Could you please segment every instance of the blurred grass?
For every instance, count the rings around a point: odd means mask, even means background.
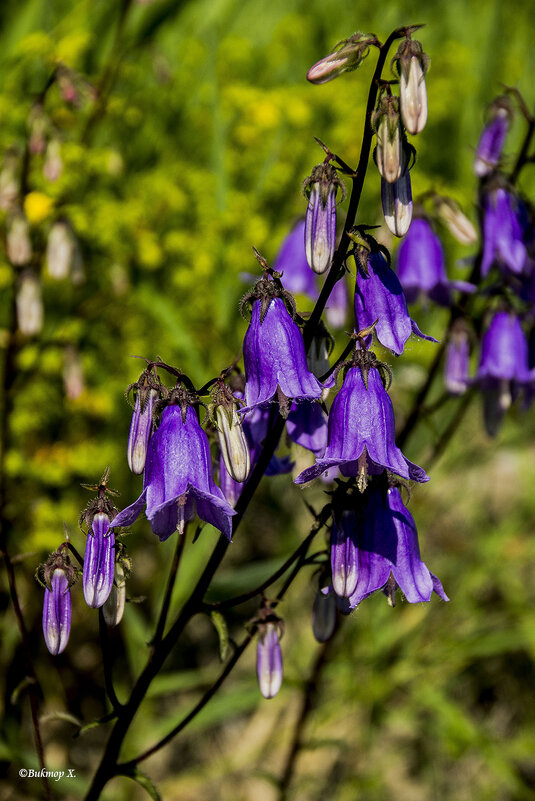
[[[357,162],[372,55],[358,72],[318,88],[305,83],[305,69],[356,28],[384,37],[397,25],[426,22],[421,38],[433,61],[428,78],[430,124],[416,142],[419,160],[412,174],[415,194],[433,187],[455,197],[475,221],[473,157],[486,106],[505,84],[516,86],[533,107],[533,23],[529,3],[399,2],[376,9],[363,3],[275,0],[132,3],[119,48],[114,43],[119,4],[103,0],[4,2],[0,6],[0,58],[4,79],[0,92],[0,151],[22,151],[33,95],[40,92],[58,58],[85,78],[78,83],[79,106],[71,106],[52,88],[45,107],[47,135],[59,142],[64,170],[54,183],[43,175],[44,155],[32,156],[29,184],[34,196],[32,238],[36,252],[42,251],[52,222],[61,214],[70,218],[82,249],[86,279],[77,285],[43,276],[46,326],[39,340],[20,349],[12,446],[6,458],[11,483],[7,513],[17,532],[11,553],[32,553],[17,566],[18,581],[46,700],[42,712],[68,711],[86,723],[106,712],[96,619],[75,589],[72,637],[67,652],[54,661],[39,637],[41,592],[32,577],[35,564],[62,541],[64,520],[78,549],[85,545],[75,523],[87,499],[78,484],[97,479],[108,463],[123,506],[139,495],[140,480],[128,474],[124,453],[130,415],[123,393],[140,369],[130,355],[161,356],[203,383],[239,354],[246,325],[237,314],[238,300],[246,289],[239,273],[255,273],[252,244],[272,260],[293,219],[305,210],[300,184],[321,155],[312,138],[317,135],[351,163]],[[345,622],[323,680],[323,694],[309,724],[292,795],[295,801],[385,800],[520,801],[534,797],[535,592],[531,578],[535,562],[533,413],[511,416],[497,440],[490,443],[481,430],[480,410],[474,406],[426,486],[415,489],[410,506],[419,527],[423,556],[442,580],[452,603],[388,609],[382,597],[370,599]],[[255,687],[254,646],[247,651],[235,674],[187,735],[150,759],[145,767],[167,798],[272,801],[297,712],[299,694],[316,650],[308,623],[314,592],[309,575],[301,577],[285,602],[285,685],[276,700],[261,702]],[[229,553],[213,592],[237,593],[284,561],[309,526],[297,489],[284,477],[267,481]],[[217,673],[217,636],[208,618],[194,619],[137,717],[126,748],[130,756],[157,740],[185,714]],[[135,564],[129,595],[146,599],[129,605],[121,629],[112,633],[119,696],[123,699],[144,662],[174,543],[157,544],[146,523],[139,522],[128,542]],[[20,679],[21,649],[4,587],[1,654],[3,710],[1,765],[6,771],[6,798],[39,798],[38,784],[17,783],[18,767],[35,765],[25,699],[9,700]],[[74,725],[50,720],[42,724],[50,766],[89,776],[105,740],[101,727],[73,740]],[[401,421],[433,355],[431,344],[414,342],[394,365],[393,399]],[[178,609],[211,551],[216,535],[207,529],[196,544],[188,543],[172,609]],[[94,105],[86,79],[94,86],[118,54],[123,57],[105,110],[82,142]],[[65,345],[79,351],[86,387],[76,400],[66,398],[62,377]],[[380,221],[379,179],[371,167],[358,222]],[[408,447],[408,458],[425,460],[437,431],[437,422],[421,425]],[[7,325],[13,274],[0,256],[0,330]],[[432,309],[416,312],[422,329],[440,338],[445,313]],[[142,799],[144,792],[122,778],[106,789],[108,799]],[[227,616],[235,638],[256,609],[252,604]],[[450,270],[471,252],[444,235]],[[83,778],[73,787],[57,782],[57,794],[81,794]],[[524,131],[518,119],[507,144],[512,153]],[[319,505],[323,492],[316,486],[304,496]],[[533,175],[526,171],[522,188],[533,191]]]

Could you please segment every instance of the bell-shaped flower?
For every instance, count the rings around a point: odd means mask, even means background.
[[[56,567],[53,571],[50,581],[50,586],[45,586],[45,592],[42,621],[43,634],[47,648],[52,655],[59,655],[65,648],[69,639],[71,624],[71,601],[68,576],[66,571],[60,567]]]
[[[522,385],[527,385],[534,379],[528,366],[528,344],[520,322],[515,314],[502,311],[496,313],[483,337],[477,379],[483,392],[485,426],[489,435],[493,436],[497,433],[506,412],[513,400],[513,393]]]
[[[338,466],[343,476],[358,476],[359,485],[363,490],[366,485],[368,473],[379,473],[386,469],[407,479],[424,482],[429,478],[423,469],[409,461],[395,444],[395,423],[392,403],[383,383],[375,361],[360,366],[356,365],[348,367],[342,386],[333,403],[329,413],[327,446],[322,457],[316,459],[316,464],[305,470],[295,479],[295,483],[302,484],[312,480],[331,467]],[[371,354],[360,351],[366,357],[372,358]]]
[[[285,238],[282,243],[272,268],[280,273],[283,279],[285,288],[290,292],[304,294],[314,300],[318,297],[315,277],[308,264],[305,248],[305,219],[299,221]]]
[[[467,389],[469,382],[470,346],[469,337],[466,325],[462,320],[458,320],[452,329],[449,340],[446,346],[445,361],[444,378],[446,389],[451,395],[462,395]]]
[[[503,268],[517,274],[522,273],[527,264],[527,250],[523,240],[523,228],[521,221],[523,210],[519,200],[501,186],[485,195],[483,206],[484,210],[483,231],[483,253],[481,265],[481,273],[484,278],[489,272],[494,263]]]
[[[339,188],[342,193],[342,199],[345,194],[345,188],[333,166],[325,162],[316,166],[309,177],[304,182],[303,190],[308,201],[305,223],[305,250],[308,263],[313,271],[318,274],[323,274],[331,265],[336,243],[336,195]]]
[[[99,608],[106,602],[113,586],[115,559],[115,536],[111,529],[108,515],[99,511],[93,518],[88,533],[84,558],[83,575],[83,589],[85,601],[90,607]]]
[[[293,403],[286,422],[288,435],[292,441],[319,456],[323,454],[326,446],[328,423],[326,415],[319,403],[314,402]]]
[[[367,270],[362,269],[359,259],[356,259],[357,267],[355,294],[355,313],[357,330],[362,330],[371,326],[376,321],[375,332],[380,343],[397,355],[402,355],[407,338],[412,334],[436,343],[435,338],[423,334],[416,323],[409,315],[404,293],[398,277],[388,265],[386,259],[380,251],[370,252],[367,261]]]
[[[482,131],[476,151],[474,163],[474,172],[480,179],[490,174],[499,163],[512,114],[511,102],[508,96],[502,96],[493,103],[489,120]]]
[[[355,588],[349,599],[352,608],[373,593],[386,587],[388,582],[394,582],[393,587],[399,586],[409,603],[429,602],[433,591],[445,601],[449,600],[438,578],[431,573],[421,558],[416,527],[412,516],[403,503],[398,487],[391,486],[386,493],[372,486],[366,493],[363,513],[355,518],[355,530],[353,535],[358,545],[357,579]]]
[[[463,281],[452,281],[448,280],[446,273],[443,249],[439,239],[432,229],[428,221],[421,216],[413,219],[408,232],[401,244],[398,253],[397,272],[408,303],[416,301],[420,293],[427,296],[432,300],[440,305],[449,306],[452,301],[452,291],[471,292],[475,291],[475,287],[471,284]]]
[[[265,699],[269,699],[273,697],[279,692],[282,682],[283,673],[281,652],[279,640],[279,622],[269,621],[258,625],[257,658],[257,676],[260,690]]]
[[[260,299],[253,301],[251,321],[245,337],[243,346],[246,381],[245,392],[246,410],[278,399],[291,398],[297,400],[312,400],[321,397],[323,387],[316,377],[308,370],[303,339],[300,330],[290,314],[282,297],[266,298],[266,306]]]
[[[208,438],[200,425],[193,406],[172,404],[163,410],[159,427],[150,439],[144,476],[144,488],[140,497],[111,521],[112,527],[132,525],[146,504],[146,515],[150,522],[153,531],[163,542],[176,531],[183,532],[185,522],[192,519],[196,511],[201,520],[211,524],[231,539],[231,518],[235,513],[214,480],[212,474],[212,462]]]

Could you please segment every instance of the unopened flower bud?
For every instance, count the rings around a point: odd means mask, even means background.
[[[40,332],[43,324],[43,308],[41,290],[41,285],[38,277],[31,272],[24,272],[21,277],[16,299],[17,315],[18,326],[21,333],[26,336],[35,336]]]
[[[413,206],[410,174],[409,169],[404,167],[400,178],[396,181],[392,183],[388,182],[385,178],[381,178],[381,193],[383,212],[386,224],[389,230],[397,237],[402,237],[408,232],[412,219]]]
[[[356,524],[354,511],[344,511],[334,523],[331,538],[331,563],[333,588],[336,594],[342,597],[350,597],[357,586],[358,572],[358,549],[356,539]]]
[[[22,266],[29,263],[32,257],[32,247],[29,232],[28,222],[24,214],[18,213],[12,217],[7,234],[7,255],[10,262],[16,266]]]
[[[224,405],[218,405],[215,412],[218,432],[218,437],[222,455],[226,469],[233,480],[239,483],[244,482],[248,477],[251,465],[249,449],[243,429],[241,418],[238,414],[235,406],[228,407]]]
[[[83,392],[85,387],[83,370],[81,360],[78,352],[74,346],[68,345],[65,349],[64,353],[63,378],[64,388],[66,396],[69,400],[77,400]]]
[[[13,211],[15,207],[16,202],[19,192],[19,187],[17,179],[18,158],[16,152],[9,150],[6,154],[0,174],[0,209],[7,211]]]
[[[399,112],[399,99],[393,96],[383,95],[373,116],[373,122],[377,135],[377,143],[375,151],[375,158],[380,175],[389,183],[393,183],[399,179],[402,171],[403,153],[404,145]]]
[[[124,568],[121,562],[117,562],[115,566],[115,578],[109,595],[103,606],[103,613],[105,621],[109,626],[117,626],[120,622],[124,613],[126,597],[126,584]]]
[[[330,267],[336,244],[336,193],[339,186],[344,194],[345,190],[334,168],[329,163],[323,163],[315,167],[310,176],[305,180],[303,188],[305,193],[308,197],[308,205],[305,223],[305,247],[307,260],[312,270],[318,274],[324,273]]]
[[[53,279],[60,280],[67,277],[77,256],[78,245],[71,227],[65,220],[60,220],[55,222],[50,231],[47,242],[46,256],[47,268],[48,273]]]
[[[377,38],[373,35],[357,32],[347,39],[337,43],[332,52],[311,67],[307,73],[307,80],[315,84],[322,84],[334,79],[344,72],[355,70],[367,55],[371,45],[378,44]]]
[[[336,623],[336,604],[335,595],[331,587],[323,589],[318,589],[314,600],[313,611],[313,633],[315,638],[318,642],[323,643],[329,640],[333,634]]]
[[[43,167],[43,174],[46,180],[53,182],[57,181],[61,175],[63,168],[63,161],[61,155],[61,147],[59,141],[56,139],[52,139],[49,143],[47,147],[45,159]]]
[[[42,621],[43,632],[46,645],[51,654],[58,655],[65,649],[69,639],[71,624],[71,600],[67,572],[62,568],[58,567],[53,571],[50,583],[50,588],[46,585]]]
[[[83,571],[83,588],[85,601],[91,608],[99,608],[104,604],[110,594],[113,585],[115,557],[115,539],[113,531],[109,527],[109,516],[103,512],[99,512],[93,517],[87,538]]]
[[[474,226],[454,201],[448,198],[438,197],[435,200],[435,205],[439,216],[445,224],[451,233],[459,243],[466,245],[471,245],[477,242],[478,236]]]
[[[393,61],[397,68],[400,79],[400,103],[403,122],[408,132],[413,135],[420,133],[424,129],[427,119],[427,96],[425,78],[425,73],[428,69],[429,59],[423,52],[421,43],[407,39],[401,44]]]
[[[127,450],[127,458],[129,467],[132,472],[137,475],[142,474],[145,466],[148,445],[153,429],[153,421],[152,416],[154,404],[158,397],[158,393],[153,389],[145,389],[145,391],[138,389],[130,427]]]
[[[282,682],[282,659],[279,641],[279,626],[278,622],[266,622],[259,625],[258,641],[257,648],[257,674],[260,690],[263,696],[267,699],[274,697],[280,689]]]

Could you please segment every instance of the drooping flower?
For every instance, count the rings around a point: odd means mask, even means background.
[[[286,305],[290,301],[279,283],[266,276],[257,283],[253,291],[243,299],[252,302],[251,322],[245,336],[243,349],[246,379],[245,394],[246,408],[243,412],[278,399],[281,409],[288,408],[286,399],[311,400],[321,397],[323,387],[316,377],[308,370],[303,339],[300,331]]]
[[[386,492],[377,487],[369,487],[364,499],[365,507],[355,522],[354,536],[358,546],[358,561],[356,586],[349,599],[352,608],[373,593],[386,587],[392,582],[392,592],[398,585],[409,603],[429,602],[433,591],[445,601],[449,600],[438,578],[432,574],[421,559],[416,527],[412,516],[403,503],[399,490],[396,486],[390,486]]]
[[[375,332],[380,343],[398,356],[402,353],[407,340],[412,333],[429,341],[437,342],[433,337],[423,334],[416,323],[409,315],[404,293],[398,277],[388,265],[386,259],[379,250],[365,255],[366,269],[362,267],[361,259],[355,258],[357,266],[355,294],[355,313],[357,330],[368,328],[377,320]]]
[[[449,306],[452,300],[452,291],[472,292],[476,289],[472,284],[462,281],[449,281],[446,274],[443,250],[439,239],[432,229],[428,221],[422,217],[415,217],[412,222],[408,232],[401,244],[398,253],[398,263],[397,268],[399,279],[404,290],[406,299],[409,304],[416,301],[421,292],[440,305]]]
[[[52,655],[59,655],[65,648],[69,639],[71,624],[71,602],[68,576],[64,569],[58,567],[53,570],[50,582],[50,588],[46,585],[42,621],[43,632],[46,645]]]
[[[520,201],[503,187],[499,187],[492,191],[488,192],[484,198],[483,205],[484,209],[483,232],[483,253],[481,265],[481,273],[483,277],[487,275],[494,263],[516,274],[523,272],[527,262],[527,251],[523,239],[523,230],[520,219],[522,211]]]
[[[496,99],[492,105],[490,113],[490,118],[483,130],[476,151],[474,165],[474,172],[480,179],[490,174],[499,163],[512,115],[512,108],[510,98],[505,96]]]
[[[457,320],[452,329],[449,340],[446,346],[445,361],[445,385],[448,392],[453,395],[463,395],[468,386],[469,377],[470,345],[468,331],[465,323],[461,319]]]
[[[518,317],[512,313],[501,311],[495,314],[482,340],[480,361],[477,377],[483,393],[485,427],[491,437],[497,433],[505,414],[512,402],[514,393],[520,386],[529,384],[533,379],[528,366],[528,344]]]
[[[319,456],[323,454],[327,441],[327,416],[318,402],[303,402],[292,404],[286,423],[288,435],[292,441]]]
[[[303,190],[308,200],[308,204],[305,222],[305,250],[308,263],[313,271],[318,274],[323,274],[331,265],[336,243],[336,195],[339,188],[342,193],[342,199],[345,194],[345,188],[333,166],[325,162],[316,166],[303,185]]]
[[[110,594],[113,585],[115,560],[115,538],[114,533],[110,528],[109,516],[103,512],[98,512],[93,518],[88,533],[84,558],[83,577],[83,590],[86,603],[93,608],[99,608],[104,604]]]
[[[163,542],[176,531],[183,532],[185,522],[191,520],[196,512],[201,519],[217,528],[230,539],[231,533],[230,519],[235,513],[214,481],[212,474],[212,461],[208,439],[200,425],[192,403],[197,402],[182,389],[172,390],[169,396],[169,405],[164,408],[159,427],[150,439],[145,467],[143,492],[136,501],[117,515],[111,522],[112,527],[132,525],[146,504],[146,515],[150,522],[153,531]]]
[[[314,274],[310,269],[307,259],[305,248],[305,219],[298,222],[282,243],[272,268],[280,273],[284,281],[285,288],[292,293],[302,293],[315,300],[318,295]]]
[[[266,699],[272,698],[279,692],[282,682],[282,658],[279,640],[280,632],[278,621],[269,621],[258,625],[257,658],[257,674],[260,691]]]
[[[364,351],[356,351],[355,358],[361,360],[361,366],[356,362],[347,368],[343,384],[331,407],[328,423],[328,440],[324,455],[316,460],[316,464],[305,470],[295,479],[295,483],[302,484],[312,480],[331,467],[338,466],[343,476],[358,476],[360,488],[365,489],[368,473],[381,473],[385,468],[400,476],[420,482],[428,481],[428,477],[423,469],[409,461],[395,444],[395,424],[392,403],[382,381],[377,362],[371,353]]]

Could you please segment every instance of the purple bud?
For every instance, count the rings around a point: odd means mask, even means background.
[[[389,230],[397,237],[402,237],[408,232],[412,219],[413,206],[410,173],[406,168],[400,177],[397,181],[390,183],[381,177],[381,188],[382,206],[386,224]]]
[[[69,639],[71,624],[71,600],[68,580],[65,570],[56,567],[52,575],[51,582],[51,589],[45,587],[45,593],[42,622],[43,632],[46,645],[51,654],[58,655],[65,649]]]
[[[110,594],[113,585],[115,557],[115,539],[114,534],[109,525],[109,518],[105,513],[99,512],[94,516],[87,538],[83,571],[83,588],[85,601],[91,608],[99,608],[104,604]]]
[[[508,130],[511,116],[511,108],[509,98],[503,97],[495,102],[491,118],[483,130],[476,151],[476,155],[474,163],[474,172],[481,179],[491,173],[498,164]]]
[[[278,623],[274,622],[269,622],[260,624],[259,629],[257,649],[257,674],[260,690],[263,696],[267,699],[274,697],[280,689],[282,682],[282,659],[279,641],[279,632]]]
[[[460,319],[453,329],[449,340],[446,347],[445,362],[445,385],[448,392],[453,395],[463,395],[467,388],[469,377],[469,364],[470,348],[468,332],[464,323]]]
[[[344,191],[343,187],[334,168],[327,162],[316,166],[304,184],[304,190],[308,195],[308,205],[305,223],[305,247],[308,263],[313,271],[318,274],[324,273],[330,266],[334,253],[336,242],[336,192],[339,187]]]
[[[357,522],[355,512],[347,510],[340,515],[339,519],[334,521],[331,539],[331,559],[332,581],[334,592],[341,597],[348,597],[352,595],[356,587],[358,578],[358,556],[357,533]]]
[[[152,414],[154,403],[158,396],[155,390],[150,390],[143,397],[144,402],[142,407],[142,393],[138,392],[136,399],[130,427],[127,450],[127,457],[130,470],[135,474],[141,474],[144,470],[148,445],[152,431],[153,426],[152,419]]]

